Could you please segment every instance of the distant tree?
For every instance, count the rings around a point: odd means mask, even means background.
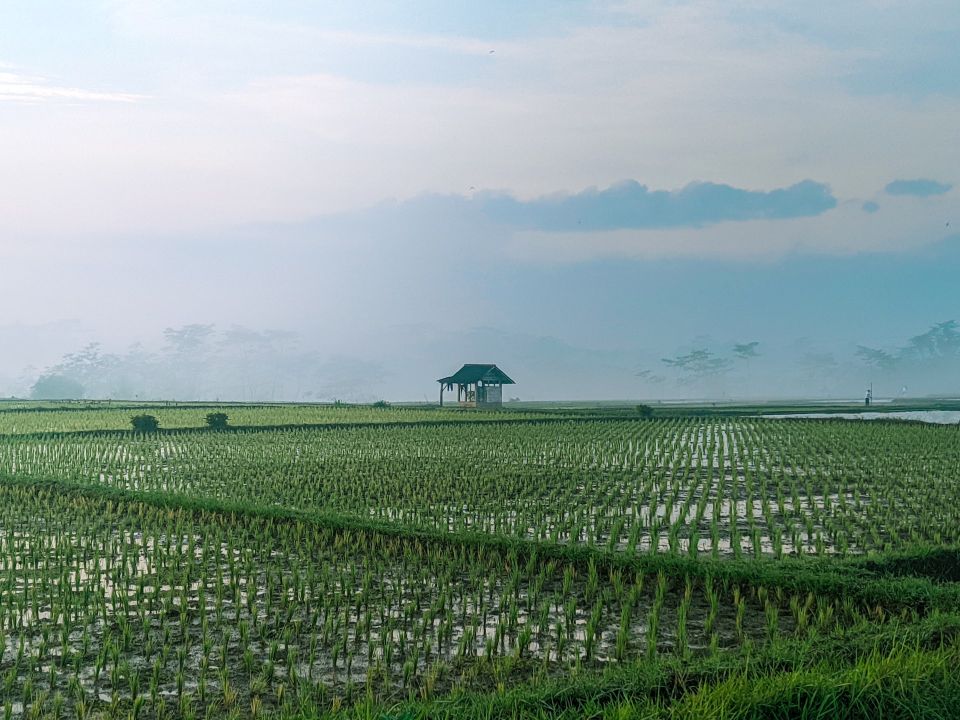
[[[759,342],[757,341],[747,343],[734,345],[733,350],[737,358],[746,360],[752,358],[758,357],[757,347],[759,346]]]
[[[637,404],[636,409],[637,413],[643,418],[649,418],[653,416],[654,412],[653,408],[651,406],[644,404]]]
[[[923,360],[932,359],[956,358],[960,357],[960,325],[955,321],[951,320],[936,324],[924,333],[910,338],[908,347],[900,351],[903,355],[916,357]]]
[[[879,370],[892,370],[898,365],[898,358],[892,354],[884,350],[867,347],[862,345],[857,347],[856,355],[863,360],[866,364]]]
[[[932,325],[926,332],[909,338],[907,344],[896,349],[886,350],[861,345],[857,346],[856,355],[861,363],[872,370],[885,374],[890,378],[894,372],[901,376],[896,379],[901,383],[908,375],[917,378],[923,375],[929,383],[937,376],[953,377],[960,368],[960,323],[954,320],[949,320]]]
[[[169,347],[173,352],[179,354],[196,355],[202,352],[214,334],[214,326],[206,324],[189,324],[178,328],[166,328],[163,333]]]
[[[146,433],[158,431],[159,426],[159,422],[155,416],[147,414],[143,414],[131,417],[131,424],[133,427],[134,432]]]
[[[662,384],[667,379],[660,375],[657,375],[652,369],[643,369],[635,373],[636,377],[640,378],[647,382],[655,384]]]
[[[69,377],[59,374],[48,374],[38,378],[31,388],[31,398],[39,400],[55,400],[80,399],[84,397],[85,389],[81,383]]]
[[[384,400],[379,400],[373,403],[373,408],[389,408],[390,404]]]
[[[722,374],[730,368],[730,361],[716,356],[710,351],[706,349],[695,349],[688,353],[679,355],[673,358],[663,358],[662,362],[669,367],[677,369],[689,380],[698,380]]]
[[[213,413],[206,414],[206,425],[212,429],[221,430],[228,428],[228,414],[221,412],[217,412]]]

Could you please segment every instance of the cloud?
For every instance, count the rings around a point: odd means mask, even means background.
[[[914,176],[951,178],[960,156],[953,136],[960,98],[936,96],[920,104],[898,96],[850,94],[837,77],[854,62],[847,47],[822,46],[794,32],[743,22],[722,3],[642,2],[643,17],[633,22],[602,10],[590,23],[564,23],[497,41],[441,32],[429,12],[397,15],[415,27],[368,23],[367,12],[334,24],[299,15],[304,3],[286,3],[289,11],[277,13],[245,0],[241,13],[225,0],[201,4],[178,0],[110,1],[132,16],[109,21],[109,37],[89,36],[73,63],[73,44],[45,62],[51,76],[36,87],[92,90],[143,90],[151,102],[23,101],[1,121],[0,157],[19,172],[0,179],[0,220],[3,231],[72,237],[155,230],[178,233],[249,222],[289,222],[437,193],[464,193],[468,187],[505,189],[524,202],[561,190],[572,193],[623,178],[639,178],[654,190],[680,188],[695,177],[752,189],[785,188],[801,178],[827,179],[836,198],[872,198],[883,179]],[[512,26],[512,10],[502,24]]]
[[[915,4],[880,0],[851,0],[842,4],[823,0],[811,0],[803,3],[780,2],[736,3],[732,10],[743,22],[766,29],[771,34],[779,32],[790,37],[845,52],[848,58],[836,78],[842,85],[857,94],[898,95],[915,99],[960,95],[960,65],[956,51],[956,36],[960,29],[960,18],[955,0],[924,0],[922,12],[917,12]]]
[[[953,186],[950,184],[943,183],[928,179],[915,179],[905,180],[901,179],[890,182],[885,188],[885,192],[890,195],[923,197],[927,197],[944,194],[951,190]]]
[[[767,191],[747,190],[724,184],[696,182],[676,191],[653,190],[633,180],[626,180],[603,190],[591,188],[575,194],[546,196],[524,202],[508,195],[481,196],[477,202],[482,203],[484,214],[492,220],[526,230],[559,231],[612,230],[687,227],[699,227],[725,221],[769,220],[816,216],[836,207],[837,202],[827,185],[809,180],[784,188]]]
[[[876,213],[880,208],[879,204],[873,201],[867,201],[862,204],[861,209],[865,212],[871,214]]]
[[[931,217],[948,218],[950,210],[950,196],[941,196],[919,203],[903,203],[904,207],[885,209],[876,213],[864,212],[860,202],[842,202],[831,212],[788,219],[758,219],[747,222],[719,222],[702,226],[681,226],[666,228],[628,228],[611,230],[553,231],[538,229],[521,229],[513,232],[506,252],[520,262],[563,264],[618,258],[648,261],[667,258],[684,258],[730,262],[771,262],[790,255],[844,256],[865,253],[911,253],[945,238],[943,221],[931,222]]]
[[[103,92],[52,84],[47,78],[28,75],[12,71],[9,67],[0,66],[0,102],[37,103],[51,101],[70,101],[81,102],[98,101],[132,103],[145,98],[141,95],[126,93]]]

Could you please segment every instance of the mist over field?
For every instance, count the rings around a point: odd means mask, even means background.
[[[960,395],[956,320],[960,320],[959,175],[960,70],[953,42],[960,25],[956,3],[932,1],[924,11],[865,2],[834,5],[763,3],[740,9],[712,2],[574,3],[485,4],[476,10],[427,3],[402,13],[383,3],[366,11],[291,3],[122,2],[12,4],[0,14],[0,395],[256,400],[435,401],[438,378],[469,362],[496,362],[517,381],[510,393],[523,399],[860,398],[871,381],[877,397]]]
[[[0,327],[0,396],[253,401],[437,401],[437,380],[467,362],[495,362],[516,380],[508,396],[529,400],[861,398],[871,382],[876,398],[960,396],[960,302],[955,288],[960,239],[953,235],[912,252],[869,252],[843,256],[792,254],[783,258],[749,261],[658,258],[640,261],[601,259],[537,264],[509,258],[492,240],[477,257],[468,248],[496,235],[453,216],[441,219],[435,228],[388,211],[389,220],[364,228],[340,227],[337,237],[352,236],[351,252],[334,254],[325,241],[332,221],[223,231],[223,238],[151,243],[165,251],[141,260],[137,251],[120,243],[94,272],[77,274],[73,257],[45,259],[42,281],[24,288],[24,297],[36,297]],[[449,255],[438,240],[416,251],[418,237],[451,238]]]
[[[891,348],[844,345],[832,350],[804,338],[778,346],[758,341],[720,342],[704,335],[661,356],[638,347],[602,351],[578,347],[553,338],[518,334],[487,328],[448,332],[426,326],[397,327],[367,339],[369,351],[365,356],[333,351],[321,339],[283,330],[255,330],[234,325],[193,324],[165,330],[159,337],[114,350],[96,342],[84,343],[41,366],[29,365],[3,379],[2,395],[43,399],[71,398],[329,402],[436,401],[436,377],[459,366],[460,359],[496,359],[517,381],[507,396],[527,400],[707,399],[714,400],[825,398],[858,399],[868,383],[872,383],[877,400],[934,395],[956,396],[960,361],[960,324],[945,320]],[[52,328],[31,330],[3,328],[4,337],[29,337],[52,358],[66,336],[83,337],[78,325],[59,325],[56,338],[50,337]]]

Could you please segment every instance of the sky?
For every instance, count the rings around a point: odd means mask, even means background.
[[[432,399],[437,380],[464,362],[497,362],[517,380],[515,394],[525,399],[815,396],[858,396],[875,379],[883,393],[960,394],[960,365],[925,366],[909,353],[911,339],[960,316],[960,52],[960,6],[953,0],[823,2],[684,0],[596,2],[336,2],[224,0],[5,0],[0,12],[0,395],[27,395],[33,382],[90,342],[117,356],[135,345],[170,354],[168,327],[211,326],[225,338],[235,328],[297,341],[272,348],[278,358],[298,357],[278,398],[326,397]],[[171,393],[226,396],[253,392],[189,382]],[[896,371],[870,364],[864,346],[902,359]],[[701,350],[718,363],[694,369],[669,362]],[[733,348],[758,342],[749,358]]]

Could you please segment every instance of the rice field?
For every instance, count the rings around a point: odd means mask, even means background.
[[[314,410],[229,409],[232,424],[253,426],[225,431],[187,429],[141,434],[118,428],[127,409],[17,411],[24,430],[0,434],[0,711],[3,717],[152,718],[247,717],[460,717],[459,712],[430,704],[454,698],[498,698],[517,686],[529,693],[573,677],[601,679],[613,672],[672,667],[691,673],[757,658],[781,658],[792,647],[814,648],[859,633],[885,633],[932,621],[960,605],[950,566],[923,556],[924,570],[906,569],[904,557],[928,547],[953,552],[960,534],[960,433],[957,428],[913,424],[743,418],[575,418],[515,413],[468,415],[438,411],[350,408],[352,422],[326,421],[342,409],[318,409],[310,421],[284,422]],[[171,409],[188,429],[202,425],[203,411],[184,407]],[[667,713],[672,699],[653,689],[645,701]]]
[[[664,654],[704,654],[857,619],[861,607],[693,577],[678,578],[534,557],[487,547],[438,548],[408,539],[259,518],[165,510],[132,501],[118,503],[33,488],[0,488],[3,602],[0,608],[3,653],[0,669],[7,705],[17,711],[57,700],[76,711],[95,706],[141,708],[153,714],[168,706],[188,715],[187,704],[202,714],[211,703],[250,712],[282,704],[285,691],[305,705],[324,705],[368,691],[379,697],[426,697],[458,685],[478,661],[512,664],[513,682],[532,672],[558,673],[566,666],[631,662]]]
[[[127,490],[219,499],[345,515],[434,530],[487,533],[560,543],[576,543],[633,553],[650,551],[719,557],[856,554],[898,549],[921,543],[956,543],[960,537],[960,437],[956,427],[751,419],[678,419],[643,421],[570,420],[521,425],[482,422],[444,426],[272,430],[260,432],[69,435],[50,438],[0,437],[0,474],[62,480],[83,485],[105,485]]]

